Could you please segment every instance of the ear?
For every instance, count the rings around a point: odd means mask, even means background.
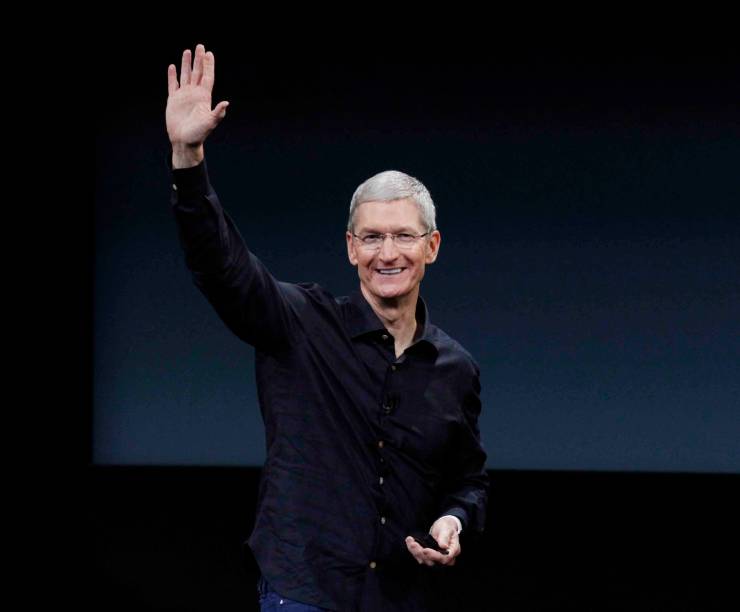
[[[433,263],[437,258],[441,242],[441,235],[438,230],[434,230],[431,234],[425,248],[426,248],[425,261],[428,265],[429,264]]]
[[[352,234],[349,230],[346,233],[347,250],[350,263],[354,266],[358,265],[358,260],[356,255],[356,251],[355,242]]]

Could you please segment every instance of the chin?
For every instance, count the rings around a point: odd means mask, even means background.
[[[384,298],[395,298],[402,297],[412,292],[413,288],[405,286],[393,287],[384,286],[386,287],[371,286],[371,289],[374,294]]]

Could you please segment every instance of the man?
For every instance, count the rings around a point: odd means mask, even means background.
[[[460,551],[459,531],[481,532],[484,528],[488,481],[477,422],[480,411],[479,366],[457,342],[431,324],[419,290],[426,265],[435,262],[442,237],[436,228],[434,203],[425,187],[414,178],[394,170],[378,174],[359,186],[352,198],[346,240],[349,261],[358,268],[359,292],[338,299],[316,284],[277,282],[248,249],[208,180],[202,143],[225,116],[227,101],[211,109],[215,58],[199,44],[191,63],[191,51],[184,51],[179,82],[175,65],[168,66],[167,130],[172,146],[172,204],[187,265],[196,283],[228,327],[239,337],[255,347],[259,401],[266,429],[267,457],[262,476],[255,527],[248,541],[262,573],[259,586],[262,609],[267,611],[273,601],[303,603],[305,610],[429,610],[428,592],[431,566],[453,565]],[[424,542],[423,534],[428,531],[435,540]]]

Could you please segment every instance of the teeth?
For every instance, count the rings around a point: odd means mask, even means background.
[[[388,275],[397,274],[401,272],[403,270],[400,268],[396,268],[394,269],[379,269],[378,271],[379,273]]]

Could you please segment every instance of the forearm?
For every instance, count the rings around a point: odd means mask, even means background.
[[[485,466],[487,455],[481,441],[478,420],[481,410],[479,369],[476,363],[472,372],[473,376],[462,403],[462,413],[464,417],[459,423],[457,442],[446,481],[445,496],[440,507],[440,516],[448,514],[458,517],[461,521],[463,529],[482,532],[485,526],[489,479]]]
[[[234,222],[222,207],[208,177],[207,166],[204,158],[198,165],[182,169],[172,168],[172,189],[171,202],[186,263],[196,285],[209,301],[227,326],[239,337],[250,344],[266,349],[278,347],[288,336],[289,308],[280,285],[258,259],[248,249]],[[173,150],[173,167],[175,155]]]
[[[178,234],[185,257],[187,267],[196,275],[212,275],[225,273],[230,261],[236,261],[241,252],[246,249],[232,224],[228,223],[226,215],[215,192],[210,183],[206,162],[203,160],[194,166],[172,169],[172,182],[171,203],[178,230]],[[173,164],[176,155],[173,151]]]
[[[487,501],[488,477],[484,472],[473,480],[469,480],[464,484],[447,495],[442,504],[439,516],[452,516],[460,520],[462,530],[481,532],[485,529]]]

